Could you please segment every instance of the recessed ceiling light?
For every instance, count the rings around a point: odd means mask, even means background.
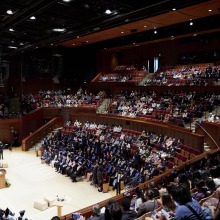
[[[125,33],[123,32],[122,30],[121,34]]]
[[[79,36],[76,37],[79,38]]]
[[[154,34],[157,34],[157,31],[155,29]]]
[[[10,28],[9,31],[13,32],[15,30],[12,28]]]
[[[193,22],[190,22],[190,26],[194,25],[193,24]]]
[[[25,44],[22,42],[20,42],[20,46],[23,46]]]
[[[106,50],[106,48],[103,49]]]
[[[112,11],[108,9],[104,12],[107,14],[111,14],[112,12]]]
[[[67,29],[63,28],[54,28],[53,31],[56,32],[63,32]]]
[[[10,15],[14,14],[13,13],[11,9],[9,9],[9,11],[8,9],[6,13]]]
[[[193,34],[193,36],[197,36],[197,34]]]
[[[17,49],[17,47],[13,46],[8,46],[8,48],[15,49]]]
[[[171,36],[172,39],[174,36]]]
[[[87,40],[86,42],[88,43],[90,41]]]
[[[72,45],[75,46],[74,42]]]
[[[148,27],[146,26],[145,24],[144,28]]]
[[[176,8],[174,8],[171,10],[176,11]]]
[[[30,18],[31,20],[35,20],[37,18],[35,16],[31,16]]]
[[[135,43],[132,44],[135,45]]]
[[[210,9],[207,11],[212,12],[212,9]]]
[[[72,0],[63,0],[63,2],[70,2]]]

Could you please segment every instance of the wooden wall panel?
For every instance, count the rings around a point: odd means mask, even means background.
[[[22,138],[22,119],[6,119],[4,120],[0,120],[0,140],[6,139],[7,141],[12,142],[13,142],[13,135],[12,130],[16,130],[18,132],[19,142],[21,142]]]
[[[43,117],[43,110],[44,109],[40,108],[29,114],[25,115],[22,119],[22,139],[29,135],[31,131],[32,132],[33,132],[39,128],[44,124]]]

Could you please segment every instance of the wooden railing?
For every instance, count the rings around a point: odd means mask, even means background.
[[[210,149],[215,149],[220,147],[220,124],[206,121],[202,121],[202,123],[196,122],[196,130],[195,128],[196,133],[203,135],[204,135],[205,142],[207,143]]]
[[[219,154],[220,153],[220,149],[216,149],[218,150],[214,150],[206,152],[205,152],[182,164],[175,168],[176,170],[180,170],[184,168],[186,166],[194,163],[209,155]],[[163,175],[165,177],[169,176],[173,170],[174,169],[171,169],[162,174],[157,176],[150,180],[145,182],[146,183],[139,184],[139,188],[140,187],[145,190],[146,189],[147,189],[149,182],[154,181],[156,185]],[[76,211],[74,212],[81,213],[86,219],[92,216],[92,206],[88,206],[88,207]],[[121,202],[125,197],[124,193],[111,198],[112,200],[113,198],[116,202],[121,203]],[[66,220],[72,217],[72,213],[71,213],[64,216],[60,217],[60,220]],[[104,207],[109,200],[110,199],[108,199],[98,203],[100,207]],[[135,192],[135,188],[131,191],[134,193]],[[132,192],[131,195],[132,197]]]
[[[22,150],[25,151],[26,151],[41,140],[42,139],[50,132],[54,130],[54,129],[62,126],[62,119],[57,117],[51,120],[31,134],[22,140]]]

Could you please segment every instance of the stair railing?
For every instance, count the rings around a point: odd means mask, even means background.
[[[220,148],[216,141],[214,139],[204,127],[202,127],[198,121],[196,121],[196,125],[200,127],[210,138],[217,147],[218,148]]]

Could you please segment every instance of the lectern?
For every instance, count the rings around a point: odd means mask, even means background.
[[[0,189],[3,188],[5,188],[5,172],[4,171],[0,171]]]
[[[55,201],[52,206],[57,206],[57,213],[58,217],[61,217],[62,215],[62,210],[63,204],[61,202],[57,201]]]

